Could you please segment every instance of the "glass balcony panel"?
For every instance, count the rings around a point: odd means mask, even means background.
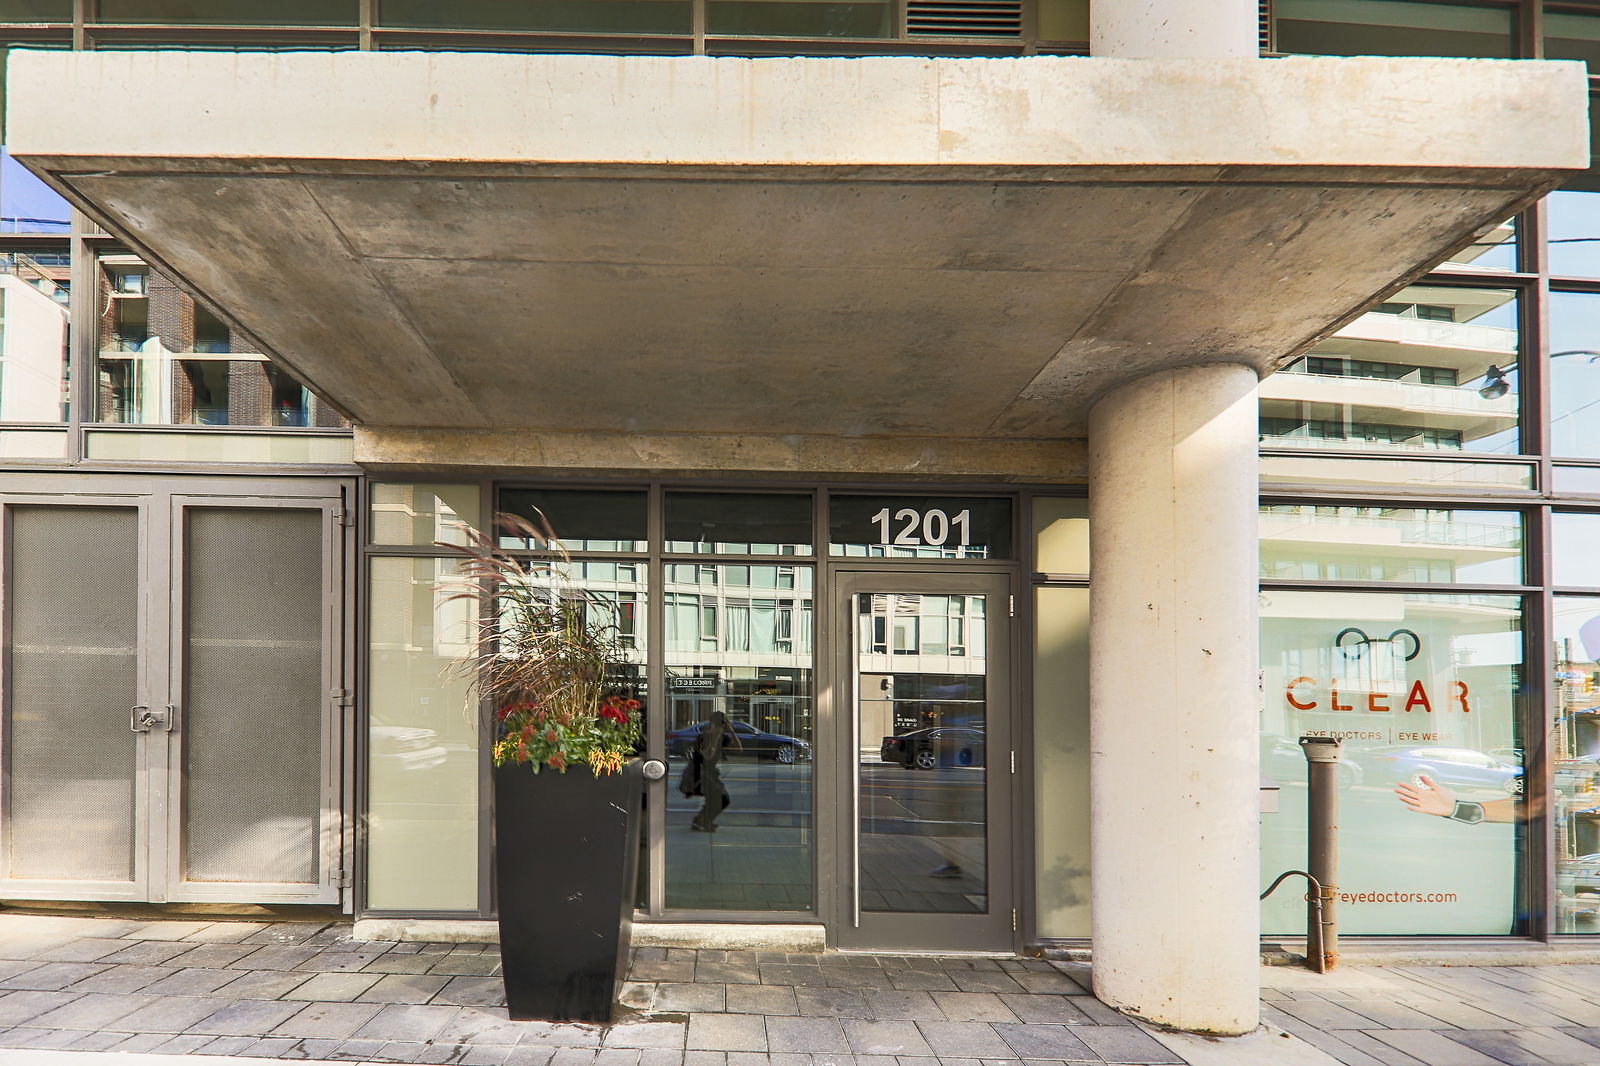
[[[707,29],[710,34],[773,37],[811,37],[886,38],[894,35],[892,20],[895,6],[886,0],[857,3],[841,3],[834,0],[709,0],[707,7]]]
[[[1260,438],[1264,445],[1347,450],[1518,453],[1520,448],[1516,364],[1519,353],[1517,293],[1504,289],[1416,285],[1403,290],[1262,382]]]
[[[432,0],[385,0],[381,7],[380,24],[387,27],[447,30],[494,30],[599,34],[688,34],[693,31],[690,0],[532,0],[522,3],[508,3],[503,0],[464,0],[444,5]]]
[[[356,26],[359,16],[359,0],[98,0],[98,22],[123,24],[192,25]]]
[[[1575,458],[1600,458],[1600,294],[1552,292],[1549,297],[1549,330],[1552,353],[1549,361],[1552,451],[1557,456]]]
[[[1521,516],[1518,512],[1296,504],[1262,505],[1260,514],[1261,578],[1301,581],[1333,580],[1417,583],[1520,584],[1523,579],[1523,532]]]
[[[1515,23],[1512,9],[1400,0],[1277,0],[1274,6],[1277,51],[1288,53],[1343,56],[1411,56],[1509,58],[1515,56]]]

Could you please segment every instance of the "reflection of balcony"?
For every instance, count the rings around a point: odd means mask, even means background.
[[[1270,545],[1317,545],[1320,551],[1346,549],[1342,554],[1366,557],[1404,554],[1406,558],[1455,560],[1461,566],[1503,558],[1515,558],[1521,551],[1522,533],[1518,527],[1456,522],[1396,522],[1391,520],[1331,515],[1284,515],[1263,512],[1259,526],[1264,560],[1273,555]]]
[[[1517,419],[1516,396],[1485,399],[1476,389],[1442,385],[1430,385],[1399,380],[1281,372],[1264,379],[1261,385],[1263,415],[1288,415],[1284,402],[1331,405],[1351,409],[1351,421],[1364,422],[1411,424],[1414,419],[1426,417],[1428,429],[1457,429],[1471,436],[1510,427]]]
[[[1511,328],[1422,319],[1369,311],[1308,354],[1342,355],[1351,358],[1453,368],[1479,376],[1488,363],[1503,363],[1515,357],[1517,350],[1517,331]]]

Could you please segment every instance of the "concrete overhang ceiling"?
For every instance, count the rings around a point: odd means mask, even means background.
[[[577,56],[57,54],[14,54],[9,75],[9,142],[19,159],[231,319],[354,420],[369,427],[1052,440],[1082,436],[1090,403],[1115,385],[1166,367],[1226,360],[1269,371],[1588,163],[1585,81],[1581,64],[1443,60],[754,60]]]

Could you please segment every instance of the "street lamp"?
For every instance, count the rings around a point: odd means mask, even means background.
[[[1485,383],[1478,391],[1484,399],[1497,399],[1506,395],[1510,388],[1506,373],[1518,366],[1518,361],[1513,361],[1502,367],[1491,363],[1484,375]],[[1574,355],[1588,355],[1590,363],[1600,360],[1600,352],[1584,349],[1550,352],[1550,358]]]

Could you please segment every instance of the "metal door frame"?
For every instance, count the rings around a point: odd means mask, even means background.
[[[353,790],[355,749],[349,689],[354,638],[347,609],[352,596],[351,507],[354,486],[338,479],[318,478],[20,474],[10,480],[18,490],[0,493],[0,547],[5,565],[0,580],[0,671],[9,667],[11,506],[133,507],[137,512],[139,585],[136,703],[148,706],[178,705],[181,730],[182,670],[184,519],[190,507],[281,507],[319,510],[322,514],[324,721],[322,726],[320,861],[317,885],[223,884],[181,881],[182,784],[181,745],[153,732],[139,734],[135,748],[134,879],[125,883],[29,879],[7,880],[0,864],[0,898],[134,902],[342,903],[349,910],[347,873],[354,847]],[[9,725],[8,686],[0,687],[0,803],[9,795],[12,784],[5,750]]]
[[[833,828],[834,844],[825,850],[829,868],[820,869],[819,886],[832,895],[822,899],[830,946],[848,950],[904,952],[991,952],[1009,954],[1016,952],[1021,885],[1018,874],[1021,844],[1015,837],[1017,803],[1016,744],[1021,724],[1016,681],[1016,643],[1013,575],[1009,570],[927,569],[854,567],[833,569],[830,620],[832,674],[823,762],[831,768],[826,781],[817,783],[825,822]],[[986,711],[991,741],[998,732],[1001,743],[988,744],[986,787],[986,848],[989,910],[981,915],[926,913],[858,912],[856,868],[859,813],[856,669],[858,636],[851,600],[861,593],[907,593],[986,596]]]
[[[128,711],[131,718],[134,706],[151,706],[163,682],[151,665],[164,661],[153,653],[164,651],[165,633],[161,606],[152,601],[149,560],[158,560],[150,494],[131,492],[68,496],[36,491],[0,493],[0,550],[4,553],[0,572],[0,680],[0,777],[0,816],[8,810],[13,784],[8,748],[12,718],[9,681],[12,640],[12,561],[14,548],[13,507],[24,506],[133,509],[139,538],[134,551],[139,570],[135,635],[135,695]],[[7,849],[0,844],[0,898],[59,900],[143,901],[147,899],[152,880],[149,764],[152,746],[147,733],[135,734],[133,757],[134,778],[131,818],[132,879],[127,881],[90,881],[9,877]]]
[[[343,501],[333,497],[221,496],[175,493],[170,495],[168,530],[171,602],[168,648],[169,703],[175,708],[176,726],[164,732],[165,813],[152,810],[152,818],[165,820],[166,832],[161,855],[152,855],[152,867],[166,872],[163,902],[337,903],[341,862],[340,804],[343,778],[339,744],[342,728],[340,627],[343,603],[337,513]],[[188,514],[197,509],[259,510],[264,509],[313,510],[319,512],[322,579],[320,688],[322,713],[319,759],[320,804],[317,883],[186,881],[183,847],[187,782],[183,743],[188,681],[185,635],[188,629]]]

